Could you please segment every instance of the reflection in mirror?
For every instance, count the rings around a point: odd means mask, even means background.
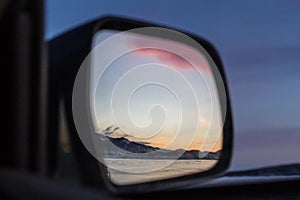
[[[139,33],[130,32],[122,33],[110,30],[101,30],[94,35],[93,42],[93,47],[97,49],[92,56],[90,96],[91,108],[94,128],[101,142],[101,152],[104,163],[107,167],[107,176],[115,185],[126,185],[166,179],[207,171],[217,163],[221,153],[223,141],[222,129],[223,123],[220,102],[214,76],[209,61],[202,52],[181,42]]]

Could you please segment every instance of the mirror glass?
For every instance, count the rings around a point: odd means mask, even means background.
[[[144,32],[123,32],[112,30],[100,30],[93,37],[93,52],[90,71],[90,108],[95,132],[101,144],[100,150],[103,157],[103,162],[107,167],[106,175],[115,185],[127,185],[160,180],[188,175],[206,171],[216,165],[221,154],[223,142],[223,121],[219,96],[211,64],[205,52],[188,43],[166,37],[155,34],[144,34]]]

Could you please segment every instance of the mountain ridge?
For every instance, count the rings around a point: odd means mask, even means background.
[[[218,160],[222,151],[220,150],[216,152],[211,152],[196,150],[187,150],[181,149],[171,150],[163,149],[145,144],[138,143],[130,140],[124,137],[120,137],[116,138],[105,135],[100,135],[100,139],[102,140],[103,146],[105,146],[104,151],[104,156],[108,158],[131,158],[154,159],[175,159],[173,158],[182,159],[193,159],[214,160]],[[109,140],[113,145],[109,144]]]

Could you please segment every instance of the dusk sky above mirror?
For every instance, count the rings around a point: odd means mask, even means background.
[[[227,76],[232,106],[235,130],[233,160],[231,169],[243,169],[288,163],[299,162],[298,153],[300,149],[299,143],[300,95],[298,91],[300,87],[300,72],[299,68],[300,58],[300,29],[299,22],[300,14],[298,1],[273,1],[269,0],[247,1],[229,1],[223,2],[217,1],[190,1],[184,4],[176,0],[171,4],[167,1],[160,2],[159,6],[151,1],[133,1],[128,2],[68,0],[63,1],[54,1],[48,0],[45,5],[46,17],[46,29],[45,38],[50,39],[65,31],[101,16],[112,15],[123,16],[172,26],[195,34],[204,37],[214,44],[222,59]]]

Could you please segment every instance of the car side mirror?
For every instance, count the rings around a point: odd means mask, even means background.
[[[171,189],[206,181],[222,174],[229,166],[231,155],[233,130],[231,118],[231,111],[227,88],[226,80],[221,61],[214,47],[207,41],[196,36],[164,27],[120,18],[106,18],[95,22],[90,42],[90,51],[78,70],[73,89],[72,101],[73,117],[77,131],[82,142],[86,148],[99,162],[103,177],[109,189],[117,193],[133,193]]]

